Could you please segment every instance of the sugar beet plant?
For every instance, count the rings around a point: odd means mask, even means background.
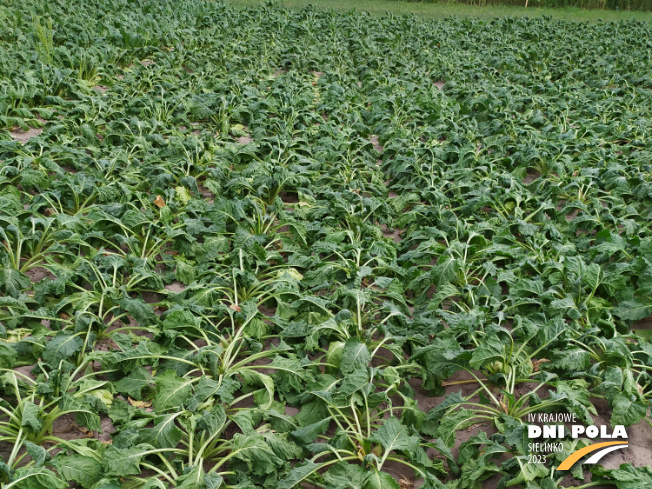
[[[96,0],[75,4],[26,0],[0,7],[0,364],[0,486],[15,489],[64,488],[379,488],[478,489],[485,486],[533,489],[610,484],[622,489],[647,488],[652,482],[649,468],[624,465],[617,469],[575,467],[564,478],[553,470],[568,453],[591,441],[564,439],[563,450],[542,463],[530,463],[526,426],[532,413],[572,413],[582,422],[647,427],[652,390],[652,349],[647,328],[638,324],[652,314],[652,185],[650,24],[635,22],[583,24],[550,19],[438,20],[283,8],[271,3],[238,11],[221,2]]]

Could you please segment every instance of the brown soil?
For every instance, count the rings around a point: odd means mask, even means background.
[[[205,198],[209,200],[209,204],[210,203],[214,202],[214,197],[211,191],[207,188],[200,184],[199,183],[198,187],[200,195]]]
[[[652,316],[649,316],[649,317],[639,321],[633,324],[631,328],[633,330],[647,330],[652,329]]]
[[[148,292],[142,292],[142,297],[145,303],[151,304],[160,302],[160,299],[158,295],[154,293]]]
[[[95,343],[94,349],[97,351],[110,351],[114,350],[119,349],[118,346],[112,338],[107,336]]]
[[[571,213],[566,215],[566,220],[567,222],[571,222],[579,213],[579,211],[580,210],[576,209]]]
[[[652,429],[647,422],[644,420],[626,429],[628,436],[629,447],[625,449],[613,451],[600,460],[599,464],[608,469],[613,469],[617,468],[624,463],[630,463],[635,467],[642,467],[652,464]],[[595,425],[605,425],[610,426],[610,410],[605,400],[601,399],[591,399],[599,415],[593,417]],[[592,442],[597,443],[603,441],[614,441],[610,439],[595,438]]]
[[[533,171],[528,171],[526,176],[523,180],[523,184],[527,185],[534,181],[535,180],[540,177],[540,173]]]
[[[31,128],[25,131],[19,128],[10,133],[13,139],[23,144],[27,142],[32,138],[38,136],[43,132],[43,128]]]
[[[52,280],[56,278],[48,269],[41,267],[33,267],[25,272],[25,275],[30,278],[31,282],[36,283],[46,278]]]
[[[384,237],[392,239],[394,243],[400,243],[402,240],[401,233],[404,229],[399,229],[397,228],[392,231],[388,229],[387,225],[383,224],[381,227],[383,234]]]
[[[276,312],[276,308],[272,308],[266,307],[267,306],[260,304],[262,305],[259,305],[258,309],[260,313],[267,317],[271,317],[275,316]]]
[[[83,438],[89,438],[93,436],[93,432],[89,431],[87,428],[80,426],[75,422],[74,415],[70,414],[67,414],[56,419],[53,423],[53,436],[66,440],[71,440]]]
[[[290,203],[299,203],[299,199],[297,194],[285,192],[280,192],[279,196],[283,202],[287,204]]]
[[[369,137],[370,141],[373,145],[375,150],[379,153],[382,153],[383,149],[384,149],[382,145],[379,144],[378,136],[377,135],[373,135]]]
[[[107,417],[103,417],[101,420],[101,429],[102,433],[97,434],[96,438],[103,442],[107,442],[111,441],[111,434],[117,430],[113,424],[111,419]]]
[[[414,470],[407,466],[399,462],[391,461],[387,460],[383,465],[383,472],[389,473],[395,480],[400,481],[400,485],[401,489],[406,489],[419,487],[422,484],[415,483],[414,479],[416,475]]]
[[[300,409],[298,408],[293,407],[289,406],[285,406],[285,410],[284,414],[288,416],[292,417],[296,415],[300,412]]]
[[[165,289],[171,292],[176,293],[182,292],[186,287],[183,283],[175,281],[171,284],[167,285],[164,286]]]
[[[32,372],[32,371],[35,366],[36,365],[30,365],[28,366],[16,367],[12,370],[23,375],[18,375],[17,378],[21,380],[25,380],[23,376],[25,376],[35,381],[36,377]]]

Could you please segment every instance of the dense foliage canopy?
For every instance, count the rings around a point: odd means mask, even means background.
[[[601,402],[611,423],[629,426],[647,419],[652,390],[652,344],[646,330],[631,326],[652,314],[652,98],[651,25],[643,23],[565,23],[550,19],[438,20],[305,10],[294,12],[269,4],[239,12],[220,2],[95,0],[83,2],[23,0],[0,8],[0,257],[0,479],[7,488],[187,488],[254,487],[405,488],[418,479],[428,488],[477,489],[490,477],[502,487],[554,489],[561,481],[551,468],[588,440],[568,440],[547,464],[528,463],[527,414],[568,411],[590,424]],[[621,489],[650,488],[651,470],[624,465],[616,470],[574,468],[562,485],[581,479],[610,481]],[[472,424],[481,427],[475,436],[457,437]]]

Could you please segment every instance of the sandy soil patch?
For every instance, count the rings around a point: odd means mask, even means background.
[[[391,238],[393,242],[398,243],[402,241],[401,233],[404,229],[396,229],[390,230],[384,223],[381,227],[382,232],[384,237],[389,238]]]
[[[22,129],[18,128],[10,132],[13,139],[23,144],[27,143],[31,138],[39,136],[43,132],[43,128],[31,128],[26,131]]]
[[[53,280],[56,278],[48,269],[41,267],[36,266],[30,269],[25,272],[25,275],[30,278],[32,283],[36,283],[46,278]]]
[[[183,291],[187,287],[182,283],[176,281],[168,285],[165,285],[164,288],[169,291],[175,293],[179,293]]]
[[[382,153],[382,152],[384,148],[381,144],[380,146],[379,140],[377,135],[371,135],[369,139],[372,144],[373,144],[374,148],[378,153]]]
[[[539,173],[535,171],[528,171],[526,176],[523,180],[523,184],[527,185],[534,181],[535,180],[540,177]]]

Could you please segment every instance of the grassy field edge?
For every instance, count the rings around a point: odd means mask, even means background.
[[[507,17],[532,17],[549,16],[558,19],[595,22],[602,21],[638,20],[648,22],[652,22],[652,12],[629,11],[591,10],[575,8],[541,8],[509,6],[477,6],[448,2],[433,3],[417,2],[408,2],[392,0],[285,0],[278,2],[289,9],[296,9],[311,5],[323,9],[331,9],[343,11],[354,9],[368,12],[374,15],[385,15],[389,13],[397,15],[404,15],[412,13],[425,18],[438,18],[450,16],[484,18]],[[265,0],[230,0],[229,3],[235,7],[242,8],[263,4]]]

